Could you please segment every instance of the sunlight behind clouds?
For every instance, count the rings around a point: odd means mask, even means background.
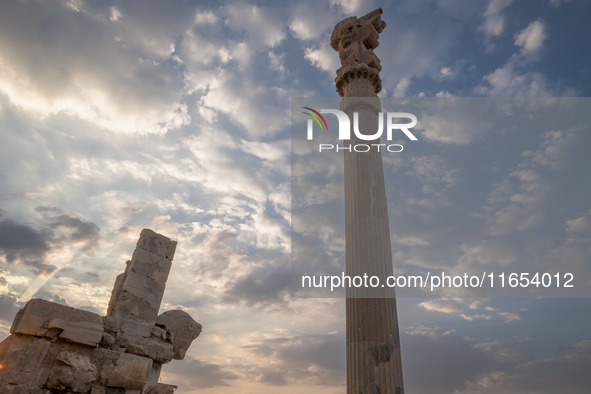
[[[448,108],[445,104],[464,96],[515,97],[589,95],[589,56],[560,19],[567,15],[572,29],[587,33],[588,4],[551,0],[532,4],[505,0],[482,2],[411,0],[388,2],[349,0],[282,2],[52,1],[29,0],[0,3],[0,287],[0,336],[6,336],[16,312],[30,296],[104,313],[116,275],[122,272],[142,228],[149,228],[179,241],[162,308],[188,310],[205,329],[184,360],[166,365],[163,378],[180,386],[176,393],[225,394],[250,391],[263,394],[338,393],[345,387],[345,304],[338,298],[297,298],[291,287],[291,231],[301,232],[315,241],[307,256],[328,255],[325,267],[339,270],[344,260],[343,170],[341,153],[292,162],[290,154],[302,154],[291,141],[290,102],[291,97],[335,97],[334,76],[340,62],[328,39],[337,21],[382,7],[387,26],[374,53],[381,59],[384,103],[392,96],[433,98],[435,104],[418,113],[417,142],[405,141],[403,155],[384,155],[395,268],[403,272],[432,269],[484,270],[523,266],[550,269],[557,262],[583,277],[591,249],[588,168],[586,124],[566,128],[556,115],[530,134],[489,120],[487,107]],[[561,386],[546,382],[547,393],[582,392],[587,374],[575,372],[588,364],[589,301],[478,299],[400,299],[402,354],[407,391],[419,394],[541,391],[533,380],[550,373]],[[299,203],[316,209],[291,217]],[[304,201],[291,189],[295,185],[305,189]],[[522,108],[509,103],[505,117]],[[292,171],[307,179],[293,181]]]

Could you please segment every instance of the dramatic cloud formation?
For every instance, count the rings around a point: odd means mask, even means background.
[[[181,308],[192,314],[205,328],[183,361],[166,365],[162,378],[179,386],[178,393],[338,393],[345,387],[344,301],[339,298],[299,298],[306,293],[294,290],[292,254],[331,273],[342,269],[344,255],[342,158],[341,154],[289,161],[303,152],[291,141],[290,106],[293,97],[335,97],[334,74],[340,60],[328,41],[337,21],[382,7],[387,26],[375,51],[382,63],[383,99],[413,97],[396,105],[416,105],[418,142],[404,141],[404,155],[384,155],[394,261],[396,272],[512,270],[570,270],[589,286],[588,257],[591,251],[588,114],[570,101],[488,101],[486,105],[461,96],[518,97],[590,96],[589,54],[582,37],[588,32],[588,3],[563,1],[536,2],[492,1],[364,1],[239,2],[26,0],[0,3],[0,337],[6,337],[16,311],[32,296],[105,314],[116,274],[122,272],[142,228],[150,228],[180,242],[161,309]],[[438,298],[407,298],[398,292],[405,390],[414,393],[581,393],[589,386],[589,300],[531,300],[464,298],[461,291]],[[301,241],[310,242],[305,250],[291,248]]]

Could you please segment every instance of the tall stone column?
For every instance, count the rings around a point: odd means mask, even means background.
[[[382,160],[380,151],[374,146],[369,152],[354,152],[353,146],[357,144],[380,144],[379,138],[372,141],[360,140],[351,129],[351,138],[344,153],[346,227],[346,274],[350,276],[378,276],[381,284],[375,287],[348,288],[346,302],[347,380],[347,394],[404,394],[396,302],[394,290],[380,285],[393,273],[389,226]],[[382,10],[378,9],[360,18],[350,17],[338,23],[332,33],[331,45],[339,54],[343,66],[337,70],[336,84],[337,90],[342,99],[340,109],[348,114],[353,128],[355,124],[354,112],[358,114],[359,131],[365,135],[375,134],[378,128],[378,114],[381,110],[381,104],[377,94],[381,89],[380,62],[372,50],[378,46],[378,36],[386,26],[381,19]]]

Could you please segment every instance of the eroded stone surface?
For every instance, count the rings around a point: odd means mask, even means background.
[[[160,371],[163,364],[175,359],[182,359],[192,342],[201,332],[202,327],[185,312],[177,310],[158,313],[176,247],[176,242],[145,228],[141,234],[131,260],[127,262],[126,270],[116,278],[107,314],[103,317],[93,313],[38,299],[31,300],[17,314],[13,322],[10,336],[0,344],[0,394],[50,394],[54,392],[104,394],[113,392],[129,394],[172,394],[177,386],[159,383]]]
[[[96,378],[96,367],[91,362],[90,355],[77,352],[67,351],[63,351],[58,354],[52,368],[48,379],[45,385],[46,388],[60,390],[68,390],[76,392],[88,392],[91,388],[91,384]]]
[[[378,75],[382,68],[379,59],[373,51],[379,44],[379,34],[384,30],[386,23],[381,20],[382,9],[379,8],[359,18],[354,16],[344,19],[335,26],[331,36],[331,47],[338,52],[341,63],[341,67],[337,71],[337,76],[335,80],[337,91],[341,97],[346,96],[344,89],[347,87],[349,81],[358,77],[369,78],[372,83],[376,94],[381,91],[381,80]]]
[[[176,242],[145,228],[141,234],[131,260],[127,262],[126,271],[117,277],[113,291],[107,314],[116,318],[118,322],[130,320],[149,326],[153,326],[156,320],[176,247]]]
[[[58,338],[90,346],[96,346],[101,340],[103,332],[103,326],[102,317],[91,312],[81,310],[39,299],[33,299],[28,302],[23,309],[18,312],[13,322],[10,333],[15,334],[22,334],[52,338]]]
[[[192,318],[188,313],[180,310],[174,310],[162,313],[157,319],[156,324],[158,326],[164,328],[165,332],[170,333],[172,338],[174,353],[174,359],[180,360],[184,358],[186,352],[194,339],[198,337],[202,330],[202,326],[194,320]]]
[[[394,288],[348,288],[346,306],[347,393],[404,394],[396,302]],[[346,274],[354,277],[359,273],[385,278],[392,275],[393,267],[382,159],[380,150],[372,150],[368,152],[344,152],[346,239]],[[378,45],[379,35],[386,26],[381,19],[382,9],[377,9],[360,18],[351,17],[337,23],[331,38],[331,45],[339,54],[342,66],[337,70],[336,87],[342,99],[340,107],[348,116],[358,115],[358,129],[363,131],[377,130],[377,116],[382,107],[377,94],[382,89],[379,74],[382,66],[373,51]],[[356,136],[350,140],[351,146],[362,140]]]

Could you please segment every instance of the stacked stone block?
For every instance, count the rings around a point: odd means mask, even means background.
[[[187,313],[179,310],[169,311],[157,316],[177,243],[146,228],[141,234],[132,258],[127,264],[126,271],[117,277],[109,305],[107,316],[103,317],[91,312],[81,310],[39,299],[30,300],[16,315],[10,331],[11,335],[0,344],[0,394],[40,394],[63,393],[109,394],[173,394],[175,386],[159,383],[159,378],[162,365],[174,359],[182,359],[191,343],[201,333],[201,325],[193,320]]]
[[[144,229],[137,244],[131,260],[127,262],[127,267],[125,272],[117,276],[107,314],[120,320],[130,320],[150,326],[154,325],[157,317],[164,291],[166,282],[169,274],[177,243],[164,236],[157,234],[150,230]]]

